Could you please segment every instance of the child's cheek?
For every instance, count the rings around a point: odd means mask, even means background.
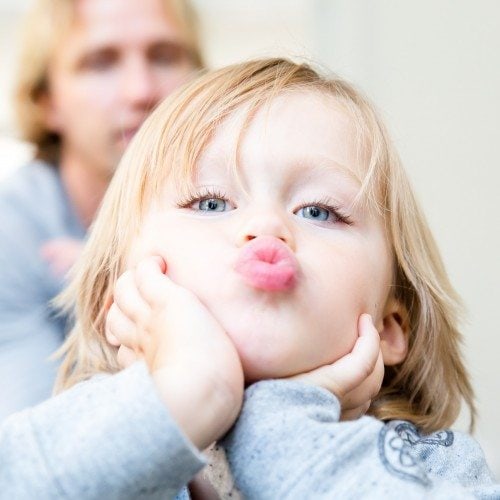
[[[125,258],[125,268],[128,269],[134,268],[141,260],[152,255],[157,255],[166,258],[165,251],[165,238],[162,230],[161,211],[152,208],[145,216],[143,220],[138,234],[133,237],[127,254]]]
[[[203,238],[202,234],[194,234],[190,231],[184,230],[183,233],[169,239],[162,246],[162,255],[166,260],[168,269],[167,273],[170,278],[178,284],[189,289],[199,295],[205,288],[209,289],[216,294],[223,273],[227,271],[227,267],[224,256],[224,250],[216,240],[208,238]]]
[[[124,265],[125,269],[131,269],[135,268],[140,261],[146,257],[150,255],[158,255],[163,256],[159,253],[155,253],[149,250],[151,246],[150,242],[145,238],[143,237],[139,237],[134,239],[126,256]]]

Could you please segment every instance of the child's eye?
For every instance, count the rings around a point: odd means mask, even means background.
[[[351,225],[352,223],[348,216],[342,214],[339,208],[322,203],[314,203],[312,204],[305,204],[297,209],[294,213],[300,217],[301,217],[315,221],[323,222],[336,223],[340,222],[346,224]]]
[[[328,220],[330,216],[330,212],[326,209],[321,207],[315,206],[307,206],[299,209],[296,214],[301,216],[305,218],[308,218],[316,220],[324,221]]]
[[[207,199],[203,199],[196,201],[198,202],[193,203],[193,207],[201,211],[212,212],[221,212],[226,211],[226,201],[221,198],[211,198]]]
[[[226,212],[234,209],[235,208],[226,195],[218,191],[207,190],[203,190],[203,192],[189,195],[187,198],[177,203],[178,208],[185,208],[200,212],[209,213],[215,213]]]

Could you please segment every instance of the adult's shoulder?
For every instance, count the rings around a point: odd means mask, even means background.
[[[59,281],[52,278],[48,273],[48,267],[41,257],[40,248],[46,242],[58,237],[69,236],[77,237],[76,225],[62,186],[57,168],[37,160],[20,168],[11,175],[0,182],[0,308],[11,310],[14,303],[20,305],[20,296],[32,301],[42,301],[53,296],[53,291],[60,288]]]
[[[78,219],[64,187],[57,167],[41,161],[33,161],[19,169],[0,183],[0,233],[5,241],[10,241],[17,245],[27,239],[26,243],[40,242],[62,237],[69,237],[83,240],[85,230]]]
[[[40,161],[34,161],[21,167],[0,183],[0,228],[15,226],[19,229],[47,220],[47,214],[49,221],[53,217],[53,213],[65,203],[64,195],[58,171],[56,167]]]

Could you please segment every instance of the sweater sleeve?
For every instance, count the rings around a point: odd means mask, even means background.
[[[0,427],[0,497],[49,499],[61,498],[110,499],[132,499],[145,496],[173,498],[204,465],[204,458],[180,431],[166,410],[143,363],[137,363],[120,373],[84,382],[36,407],[15,414],[5,420]]]
[[[500,498],[500,490],[486,474],[482,478],[482,486],[475,483],[473,490],[466,481],[460,481],[450,465],[439,475],[433,474],[421,456],[395,427],[368,416],[353,421],[339,422],[340,408],[338,400],[326,390],[293,381],[274,380],[256,383],[247,389],[241,414],[235,425],[222,442],[237,486],[245,498],[254,499],[337,498],[348,499],[371,498],[404,499]]]

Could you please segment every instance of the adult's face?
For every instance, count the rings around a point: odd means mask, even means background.
[[[74,22],[66,37],[59,45],[49,67],[46,124],[61,136],[61,161],[76,161],[100,177],[110,177],[125,148],[150,110],[163,98],[184,82],[193,69],[184,34],[172,13],[167,11],[161,0],[76,0]]]

